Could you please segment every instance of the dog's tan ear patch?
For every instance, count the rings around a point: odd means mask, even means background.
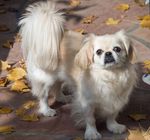
[[[120,30],[120,31],[116,33],[116,34],[122,42],[124,44],[129,60],[129,62],[133,64],[137,62],[137,58],[135,50],[133,46],[132,47],[132,43],[128,36],[124,30]]]
[[[83,40],[83,45],[79,52],[77,54],[75,58],[75,63],[82,69],[87,69],[92,62],[93,64],[93,39],[95,35],[92,34],[90,35]]]

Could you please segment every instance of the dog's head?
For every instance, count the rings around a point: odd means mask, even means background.
[[[135,56],[134,50],[129,39],[126,34],[123,30],[120,31],[114,34],[109,35],[97,36],[93,34],[92,34],[85,38],[85,39],[83,42],[83,46],[79,52],[76,56],[75,60],[76,64],[80,66],[82,69],[86,69],[92,64],[99,66],[97,67],[106,68],[116,68],[121,67],[128,63],[133,63]]]

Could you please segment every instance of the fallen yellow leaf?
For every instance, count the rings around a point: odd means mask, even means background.
[[[10,48],[8,49],[13,48],[13,41],[9,40],[7,40],[6,43],[3,44],[2,47],[6,48]]]
[[[28,101],[22,105],[23,108],[27,110],[32,108],[36,106],[37,104],[35,101],[31,100],[29,101]]]
[[[126,11],[130,8],[129,4],[121,4],[116,7],[117,10]]]
[[[89,16],[88,16],[84,18],[83,17],[82,23],[85,24],[91,24],[97,17],[93,15]]]
[[[130,114],[129,117],[136,121],[145,120],[147,119],[147,115],[145,114]]]
[[[5,61],[0,60],[0,71],[9,69],[10,68],[12,67],[7,63],[9,62]]]
[[[24,121],[35,122],[35,121],[39,121],[39,117],[34,113],[33,114],[25,115],[23,115],[20,119]]]
[[[129,131],[129,135],[127,139],[125,140],[145,140],[145,139],[141,131],[142,130],[137,129],[135,130],[127,130]]]
[[[23,116],[25,113],[27,111],[23,108],[21,107],[15,111],[16,115],[19,116]]]
[[[146,60],[142,63],[144,64],[144,68],[149,69],[150,71],[150,60]]]
[[[73,31],[78,32],[81,34],[85,34],[85,30],[81,28],[76,29]]]
[[[0,126],[0,133],[2,134],[6,134],[11,133],[15,131],[14,128],[14,126],[7,125],[5,126]]]
[[[80,5],[81,1],[80,3],[80,0],[70,0],[69,3],[69,5],[73,6],[71,7],[76,7]]]
[[[15,81],[23,78],[26,76],[26,71],[22,68],[19,67],[12,69],[7,76],[7,79],[11,81]]]
[[[0,107],[0,114],[7,114],[12,112],[14,110],[12,108],[8,107]]]
[[[13,91],[21,92],[22,93],[29,92],[30,90],[28,86],[27,86],[23,80],[18,80],[16,81],[12,84],[11,89]]]
[[[116,25],[120,23],[122,21],[118,19],[109,18],[105,21],[106,25]]]
[[[5,87],[7,85],[8,81],[6,77],[1,77],[0,80],[0,87]]]
[[[150,15],[144,15],[146,16],[141,16],[137,18],[141,21],[140,22],[141,27],[149,28],[150,30]]]

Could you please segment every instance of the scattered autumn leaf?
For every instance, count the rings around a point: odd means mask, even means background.
[[[146,60],[142,63],[144,63],[144,68],[149,69],[150,71],[150,60]]]
[[[5,87],[7,85],[8,81],[6,77],[1,77],[0,80],[0,87]]]
[[[37,104],[35,101],[31,100],[29,101],[28,101],[22,105],[23,108],[27,110],[32,108],[36,106]]]
[[[150,15],[144,15],[146,16],[141,16],[137,18],[141,21],[140,22],[141,27],[149,28],[150,30]]]
[[[7,63],[9,62],[5,61],[0,60],[0,71],[9,69],[10,68],[12,67]]]
[[[15,131],[14,128],[14,126],[7,125],[5,126],[0,126],[0,133],[2,134],[6,134],[11,133]]]
[[[69,3],[70,6],[75,7],[79,6],[81,2],[79,1],[81,0],[70,0]]]
[[[93,15],[89,16],[88,16],[84,18],[83,17],[82,23],[85,24],[91,24],[97,17]]]
[[[143,0],[134,0],[135,4],[136,3],[141,7],[145,6],[145,5]]]
[[[23,93],[31,91],[30,90],[26,83],[22,80],[17,80],[16,82],[15,80],[11,87],[11,90],[14,91],[20,92]]]
[[[15,81],[23,78],[26,76],[26,72],[23,68],[19,67],[17,67],[9,71],[9,74],[7,75],[7,79],[11,81]]]
[[[0,107],[0,114],[7,114],[12,112],[14,110],[12,108],[8,107]]]
[[[14,38],[15,42],[20,43],[22,38],[21,37],[21,36],[18,32]]]
[[[8,49],[13,48],[13,41],[9,40],[7,40],[2,46],[5,48],[10,48]]]
[[[145,114],[130,114],[129,117],[136,121],[145,120],[147,119],[147,115]]]
[[[136,129],[134,130],[127,130],[129,131],[129,135],[127,139],[125,140],[145,140],[145,139],[140,129]]]
[[[35,121],[39,121],[39,116],[38,116],[34,113],[32,114],[27,115],[29,114],[25,115],[23,115],[20,119],[24,121],[35,122]]]
[[[85,34],[85,30],[81,28],[76,29],[73,31],[78,32],[81,34]]]
[[[118,19],[109,18],[105,21],[106,25],[116,25],[120,23],[122,21]]]
[[[130,8],[129,4],[121,4],[116,7],[117,10],[126,11]]]
[[[24,108],[20,107],[18,110],[17,108],[15,112],[17,116],[23,116],[25,114],[26,110]]]
[[[4,32],[9,31],[9,29],[6,25],[2,24],[1,26],[0,24],[0,32]]]

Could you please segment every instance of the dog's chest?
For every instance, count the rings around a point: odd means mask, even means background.
[[[112,111],[112,112],[120,110],[127,101],[128,99],[128,95],[130,95],[126,93],[126,89],[129,88],[130,88],[130,75],[128,72],[122,73],[117,73],[107,72],[107,73],[102,71],[102,72],[97,73],[95,72],[92,76],[95,87],[94,88],[95,94],[94,92],[95,99],[94,99],[98,107],[100,107],[103,112],[108,112],[108,113]]]

